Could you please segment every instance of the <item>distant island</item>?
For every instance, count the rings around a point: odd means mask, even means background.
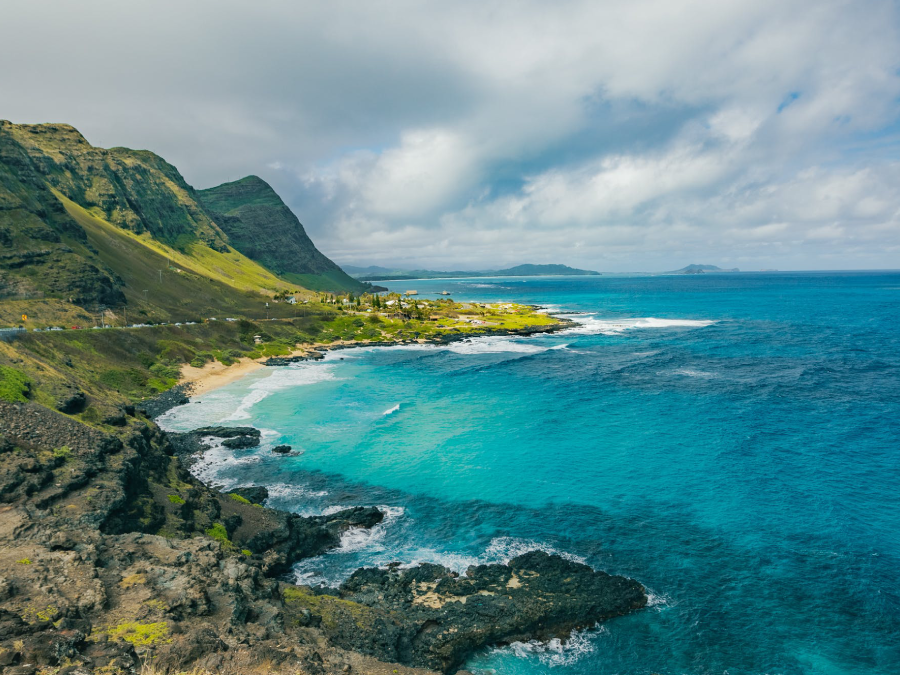
[[[375,266],[363,267],[344,265],[343,270],[353,277],[363,282],[393,280],[431,279],[469,277],[530,276],[556,276],[560,275],[583,276],[600,276],[599,272],[574,268],[560,264],[523,264],[511,268],[496,270],[437,271],[420,269],[408,270]]]
[[[666,272],[663,274],[701,274],[709,272],[715,273],[736,272],[741,271],[737,268],[725,269],[714,265],[700,264],[691,264],[678,270]]]

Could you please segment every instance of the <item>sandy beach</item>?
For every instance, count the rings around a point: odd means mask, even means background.
[[[231,383],[261,368],[265,368],[264,361],[269,357],[264,357],[258,360],[243,358],[228,367],[217,361],[208,362],[201,369],[188,365],[182,366],[180,384],[191,384],[191,396],[201,395]],[[291,352],[285,358],[303,355],[308,353],[310,349],[299,349]]]
[[[204,394],[235,381],[256,370],[265,367],[261,361],[244,358],[230,366],[226,366],[217,361],[210,362],[199,368],[188,365],[182,366],[182,377],[178,384],[191,384],[191,396]]]

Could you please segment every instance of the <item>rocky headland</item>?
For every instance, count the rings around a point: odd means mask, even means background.
[[[294,561],[340,546],[341,534],[351,528],[376,526],[384,515],[374,507],[357,507],[327,516],[305,517],[264,507],[266,488],[252,487],[221,493],[202,484],[189,473],[182,459],[202,449],[204,437],[258,439],[258,431],[250,427],[201,429],[188,434],[166,434],[135,410],[116,434],[99,431],[35,403],[0,403],[0,667],[4,675],[31,675],[35,673],[136,672],[149,663],[160,673],[196,668],[217,672],[392,673],[455,672],[474,651],[495,643],[566,636],[569,631],[638,609],[647,603],[641,584],[540,552],[524,554],[504,565],[476,565],[462,577],[437,565],[358,570],[338,589],[299,587],[283,580]]]

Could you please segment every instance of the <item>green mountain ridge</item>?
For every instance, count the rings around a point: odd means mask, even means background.
[[[131,307],[154,319],[261,306],[271,295],[303,289],[345,291],[365,288],[317,250],[294,215],[263,180],[253,177],[200,192],[189,185],[175,167],[151,151],[93,147],[75,128],[65,124],[22,125],[0,120],[0,300],[24,314],[37,301],[51,314],[65,318],[86,309]],[[272,252],[286,251],[281,260]]]
[[[227,235],[231,244],[238,250],[280,276],[312,290],[331,290],[335,289],[361,291],[365,286],[348,275],[335,263],[318,251],[295,215],[268,184],[257,176],[250,176],[198,192],[200,201],[215,218],[220,227]]]

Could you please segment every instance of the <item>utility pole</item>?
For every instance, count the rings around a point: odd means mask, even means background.
[[[145,304],[148,300],[148,289],[144,289],[143,291],[145,300]]]
[[[159,271],[159,283],[162,284],[162,274],[163,270],[161,268]]]

